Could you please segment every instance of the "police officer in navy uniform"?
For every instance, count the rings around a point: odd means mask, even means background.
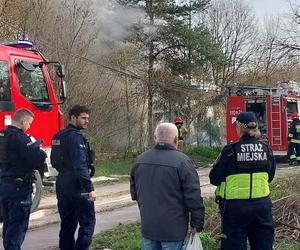
[[[271,250],[274,239],[274,230],[272,214],[272,204],[269,195],[269,183],[273,180],[275,172],[275,160],[271,148],[265,143],[258,140],[260,133],[257,127],[257,120],[253,112],[242,112],[237,117],[235,124],[238,134],[240,138],[238,142],[230,144],[224,147],[218,159],[214,164],[209,176],[211,184],[217,186],[216,195],[219,205],[222,218],[221,250],[247,250],[247,237],[252,250]]]
[[[82,135],[81,130],[87,128],[89,120],[89,110],[85,106],[75,105],[69,112],[70,124],[63,130],[64,136],[62,150],[66,159],[64,169],[59,169],[59,174],[56,181],[56,191],[58,203],[58,208],[61,220],[61,226],[59,236],[59,246],[61,250],[88,250],[91,242],[95,225],[95,213],[94,202],[96,199],[96,195],[90,176],[88,161],[88,149],[87,142],[84,136]],[[79,226],[78,237],[76,243],[74,239],[74,234],[79,222]]]
[[[300,163],[300,125],[299,114],[296,112],[294,112],[291,114],[292,122],[290,125],[288,137],[289,145],[289,153],[288,151],[290,158],[290,165],[293,165],[293,163],[296,159],[296,163],[299,167]],[[295,154],[296,152],[296,156]]]
[[[26,232],[28,228],[29,219],[32,202],[32,193],[33,191],[32,184],[34,180],[34,170],[42,170],[46,156],[46,153],[40,149],[40,145],[41,141],[33,142],[31,139],[25,132],[30,126],[33,121],[34,117],[33,113],[26,109],[19,109],[14,115],[12,119],[12,125],[8,126],[4,131],[4,136],[0,141],[6,145],[0,148],[6,152],[6,157],[1,153],[2,157],[0,162],[1,176],[1,182],[0,186],[3,209],[3,245],[6,250],[15,250],[20,249],[25,237]],[[5,143],[3,140],[5,137]]]

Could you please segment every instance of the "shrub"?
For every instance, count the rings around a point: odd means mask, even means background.
[[[204,146],[202,147],[193,147],[185,149],[184,152],[185,153],[189,155],[197,155],[209,158],[217,158],[221,150],[221,148],[219,147],[212,147]]]

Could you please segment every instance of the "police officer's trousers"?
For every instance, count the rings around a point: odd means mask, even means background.
[[[22,186],[18,186],[14,183],[13,179],[6,178],[1,180],[1,194],[3,210],[3,230],[2,235],[3,239],[3,243],[5,250],[20,250],[26,234],[28,227],[30,212],[32,201],[32,184],[30,183],[23,184]]]
[[[59,174],[56,181],[56,191],[58,203],[58,210],[60,215],[61,221],[61,227],[59,235],[59,246],[61,250],[88,250],[91,242],[94,231],[95,223],[95,210],[93,202],[88,201],[86,197],[80,197],[80,189],[78,185],[78,178],[71,173],[67,173],[65,174]],[[79,223],[78,237],[75,243],[74,235],[78,224]]]
[[[248,238],[251,250],[272,250],[274,238],[274,230],[272,214],[272,204],[270,198],[265,198],[248,200],[225,200],[221,210],[222,212],[222,229],[221,250],[247,250],[247,238]]]

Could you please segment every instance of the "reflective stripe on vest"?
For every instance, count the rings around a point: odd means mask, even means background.
[[[251,179],[251,174],[245,173],[247,174],[238,174],[230,175],[226,177],[226,182],[222,182],[218,187],[216,191],[216,195],[227,200],[234,199],[243,199],[258,198],[267,197],[270,193],[268,181],[268,173],[264,172],[260,172],[258,173],[252,173],[252,188],[250,187]]]
[[[295,139],[291,139],[292,144],[293,143],[300,144],[300,140]]]
[[[224,198],[225,190],[226,183],[225,182],[221,182],[220,186],[217,187],[215,191],[215,195],[217,198],[222,197],[220,198]]]

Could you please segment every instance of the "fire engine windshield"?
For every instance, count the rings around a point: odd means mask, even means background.
[[[43,74],[42,69],[39,64],[33,64],[28,62],[28,64],[34,66],[29,70],[21,65],[19,62],[16,66],[16,70],[19,86],[20,91],[23,96],[27,99],[33,102],[49,102],[49,95],[45,79]]]
[[[9,75],[8,68],[8,63],[4,61],[0,61],[0,101],[10,101],[11,98],[10,89]]]

